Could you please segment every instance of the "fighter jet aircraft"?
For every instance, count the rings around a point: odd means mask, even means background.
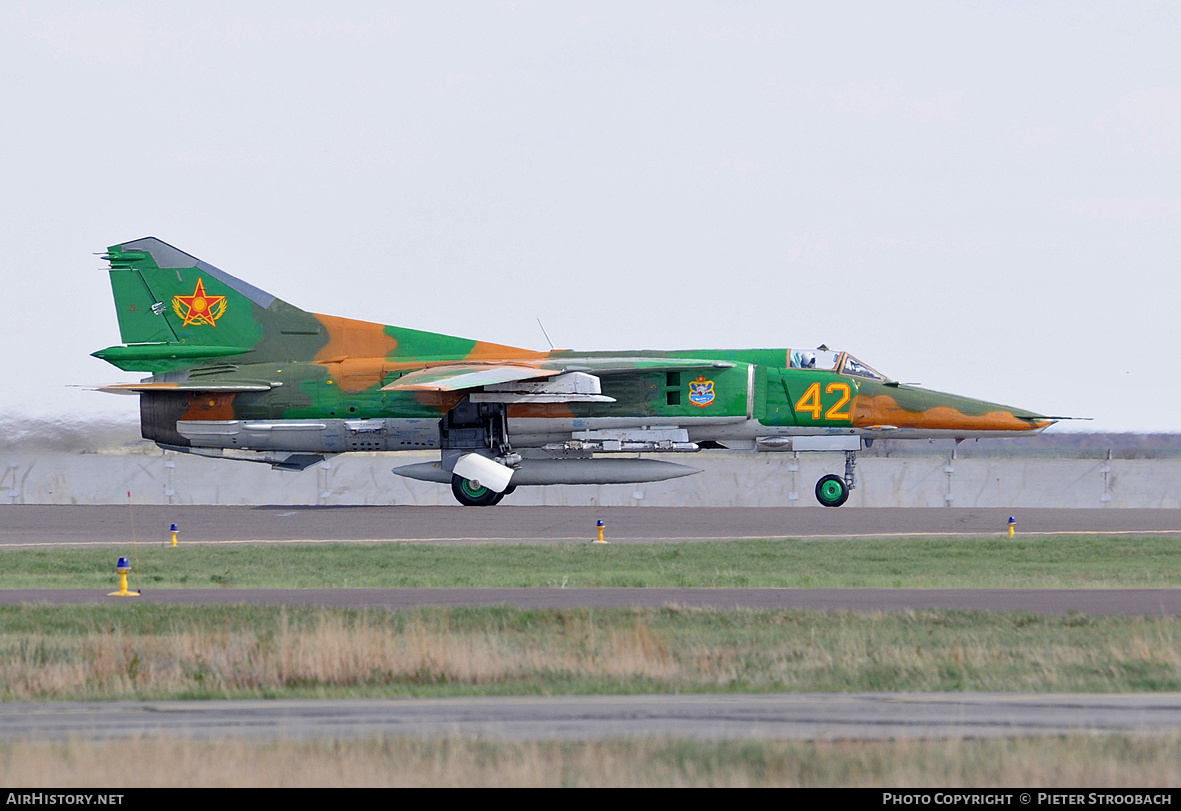
[[[607,352],[538,351],[307,312],[151,236],[110,247],[106,253],[123,344],[93,353],[121,369],[152,373],[139,383],[116,383],[101,390],[140,395],[142,435],[168,450],[269,463],[276,468],[299,470],[336,453],[438,449],[441,460],[394,468],[399,475],[449,485],[462,505],[494,505],[520,485],[653,482],[700,472],[689,466],[650,458],[655,454],[689,454],[709,449],[845,452],[845,473],[821,477],[815,491],[820,505],[843,505],[855,483],[855,453],[874,438],[1005,437],[1037,434],[1057,419],[1011,407],[897,383],[846,352],[826,348]]]

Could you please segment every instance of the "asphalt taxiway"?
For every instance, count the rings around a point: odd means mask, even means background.
[[[887,740],[929,738],[988,738],[1102,733],[1175,734],[1181,727],[1181,694],[1107,695],[1082,694],[1056,695],[973,693],[799,694],[722,694],[444,698],[438,699],[141,701],[17,703],[0,706],[0,740],[101,740],[145,736],[180,736],[192,738],[237,738],[259,740],[393,736],[470,736],[515,740],[582,740],[668,736],[704,739]]]
[[[1098,509],[824,508],[504,507],[482,508],[397,506],[307,507],[263,507],[171,505],[0,505],[0,547],[123,545],[129,542],[162,543],[168,540],[168,527],[177,524],[182,542],[203,544],[353,542],[480,543],[562,543],[588,541],[595,537],[597,520],[605,522],[608,541],[627,543],[772,538],[825,539],[829,538],[964,537],[1006,536],[1010,516],[1022,537],[1062,534],[1181,536],[1181,509]]]

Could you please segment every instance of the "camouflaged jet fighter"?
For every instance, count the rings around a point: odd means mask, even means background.
[[[538,351],[306,312],[153,237],[111,246],[106,253],[123,344],[93,353],[123,370],[152,373],[141,382],[110,385],[101,390],[140,395],[142,435],[171,451],[265,462],[277,468],[301,470],[333,453],[438,449],[441,461],[394,468],[402,476],[449,485],[462,505],[493,505],[520,485],[648,482],[697,473],[695,468],[647,457],[656,453],[683,454],[718,448],[757,451],[844,451],[845,475],[826,474],[815,487],[821,505],[841,506],[855,485],[855,453],[874,438],[964,438],[1025,436],[1041,432],[1057,418],[897,383],[846,352],[820,348],[610,352]]]

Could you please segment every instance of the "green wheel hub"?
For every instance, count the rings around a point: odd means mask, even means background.
[[[462,479],[460,486],[465,494],[471,498],[476,499],[480,499],[485,497],[489,491],[486,487],[467,479]]]
[[[816,488],[816,498],[821,505],[828,507],[839,507],[848,499],[849,489],[842,477],[833,474],[822,477],[818,482]]]
[[[462,506],[490,506],[496,504],[502,499],[504,494],[496,492],[487,487],[482,485],[475,481],[469,480],[453,474],[451,485],[453,494]]]

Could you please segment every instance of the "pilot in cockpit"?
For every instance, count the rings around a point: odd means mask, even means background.
[[[814,352],[801,352],[793,349],[790,354],[790,364],[791,368],[804,369],[815,369],[816,359]]]

